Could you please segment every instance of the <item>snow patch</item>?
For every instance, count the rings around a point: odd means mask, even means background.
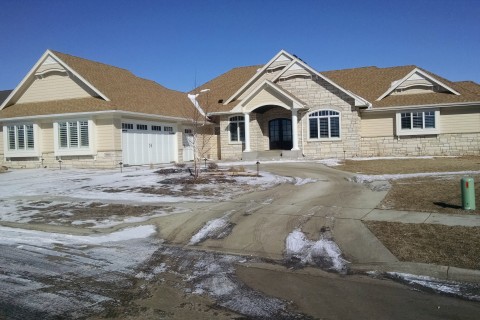
[[[458,175],[465,175],[480,174],[480,171],[460,171],[458,172],[432,172],[422,173],[400,174],[395,174],[373,175],[365,175],[361,174],[355,175],[352,179],[353,182],[360,183],[368,183],[376,181],[393,180],[406,179],[410,178],[425,177],[439,176]]]
[[[189,245],[194,245],[199,243],[209,238],[214,238],[218,239],[223,237],[227,235],[232,224],[230,223],[228,219],[233,212],[229,212],[220,218],[208,221],[190,240]]]
[[[318,241],[312,241],[307,239],[305,235],[300,229],[296,229],[287,236],[286,241],[286,248],[285,252],[287,259],[298,259],[302,265],[308,264],[315,265],[331,270],[339,272],[346,272],[347,262],[344,258],[343,260],[341,251],[337,244],[331,239],[323,234]]]
[[[437,293],[440,293],[463,298],[474,301],[480,301],[480,285],[476,284],[464,283],[436,279],[428,276],[423,276],[404,273],[392,272],[387,272],[386,274],[393,279],[398,280],[405,282],[410,285],[417,286],[427,289],[432,290]]]

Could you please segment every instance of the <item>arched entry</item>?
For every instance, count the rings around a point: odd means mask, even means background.
[[[269,150],[292,150],[292,124],[291,119],[280,118],[278,119],[274,119],[269,122]]]

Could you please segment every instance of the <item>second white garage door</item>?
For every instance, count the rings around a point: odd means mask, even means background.
[[[147,122],[128,121],[126,120],[122,122],[122,150],[123,158],[122,162],[127,165],[141,165],[146,164],[169,163],[177,160],[176,126],[172,124]]]

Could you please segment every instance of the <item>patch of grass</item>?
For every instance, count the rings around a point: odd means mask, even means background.
[[[362,161],[346,160],[340,165],[335,167],[335,169],[356,173],[371,174],[397,174],[408,173],[431,172],[447,172],[470,171],[480,171],[480,156],[466,156],[464,157],[454,157],[450,158],[436,157],[432,159],[415,159],[381,160],[368,160]]]
[[[390,209],[410,211],[436,212],[440,213],[459,214],[480,214],[480,175],[474,175],[476,200],[477,210],[462,210],[462,204],[460,183],[462,176],[445,176],[405,179],[391,181],[392,187],[378,207],[382,209]]]
[[[402,261],[428,263],[451,266],[470,269],[480,269],[480,231],[480,227],[444,226],[446,225],[424,224],[407,224],[388,222],[369,221],[364,222],[367,226],[398,259]]]

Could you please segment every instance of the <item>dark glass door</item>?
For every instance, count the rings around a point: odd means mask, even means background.
[[[292,132],[291,119],[276,119],[269,121],[269,128],[270,150],[290,150],[292,147]]]

